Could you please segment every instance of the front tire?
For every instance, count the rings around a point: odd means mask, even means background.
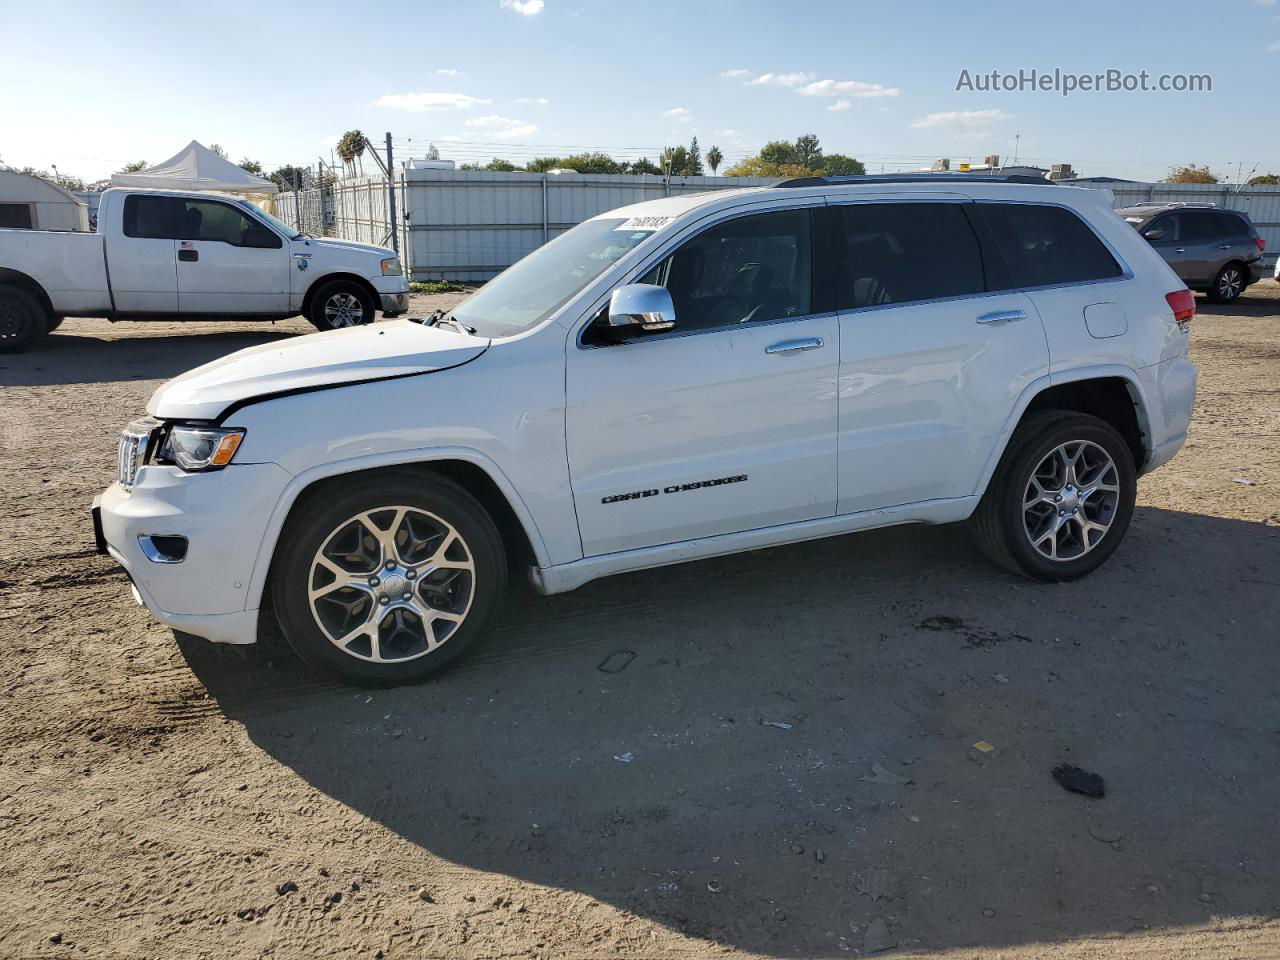
[[[502,540],[491,518],[470,494],[446,478],[411,472],[390,472],[333,494],[333,487],[298,504],[283,532],[272,575],[272,593],[277,617],[288,642],[303,660],[319,671],[357,686],[382,687],[422,682],[474,648],[485,637],[499,613],[506,591],[507,563]]]
[[[1229,304],[1238,299],[1243,293],[1247,286],[1247,281],[1244,270],[1237,264],[1227,264],[1219,272],[1208,292],[1208,297],[1212,302],[1220,304]]]
[[[0,285],[0,353],[17,353],[25,350],[46,334],[47,321],[45,311],[36,299],[20,288]]]
[[[361,286],[350,281],[339,280],[324,285],[312,296],[308,318],[319,331],[327,331],[373,323],[376,308],[372,296]]]
[[[1136,471],[1131,450],[1119,432],[1100,418],[1068,411],[1043,411],[1028,416],[1015,432],[971,522],[979,545],[992,561],[1013,572],[1044,581],[1066,581],[1085,576],[1102,565],[1120,545],[1132,518],[1136,496]]]

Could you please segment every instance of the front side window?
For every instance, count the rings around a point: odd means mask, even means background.
[[[1120,266],[1094,232],[1076,214],[1065,208],[1045,205],[1014,203],[979,203],[979,208],[1006,269],[1009,288],[1020,288],[1093,281],[1117,277],[1123,274]]]
[[[982,255],[978,239],[960,203],[872,203],[854,204],[838,208],[844,261],[836,269],[836,308],[851,309],[976,294],[985,291]]]
[[[451,311],[451,316],[473,327],[481,337],[512,337],[532,328],[546,319],[622,257],[651,238],[655,234],[651,226],[634,227],[624,218],[604,218],[585,221],[534,251],[504,271]]]
[[[708,329],[737,324],[805,316],[811,313],[812,272],[810,213],[806,210],[792,210],[749,215],[718,224],[688,241],[639,280],[665,286],[671,292],[678,330]]]
[[[176,199],[177,239],[222,242],[237,246],[256,246],[245,239],[248,231],[267,232],[263,226],[232,205],[219,202],[180,198]],[[281,246],[277,237],[276,246]]]

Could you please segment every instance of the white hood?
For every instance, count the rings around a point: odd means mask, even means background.
[[[350,251],[375,255],[381,258],[389,258],[397,256],[391,249],[373,244],[329,238],[310,238],[309,243],[319,247]]]
[[[215,420],[230,406],[246,400],[319,387],[429,372],[460,365],[482,354],[490,340],[465,334],[452,327],[436,328],[405,320],[393,320],[343,330],[313,334],[243,349],[194,369],[162,385],[151,397],[146,410],[153,416],[171,419]]]

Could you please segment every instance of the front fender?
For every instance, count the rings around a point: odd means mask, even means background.
[[[547,547],[530,511],[514,486],[498,464],[481,452],[466,447],[435,447],[384,452],[320,464],[294,476],[281,493],[265,526],[250,578],[246,599],[246,609],[256,609],[260,603],[283,526],[299,496],[317,482],[346,474],[386,467],[427,464],[440,461],[463,461],[477,466],[486,473],[507,501],[528,537],[538,566],[547,566],[550,562]]]

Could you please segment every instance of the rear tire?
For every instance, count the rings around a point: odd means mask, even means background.
[[[66,317],[50,315],[46,327],[46,332],[52,332],[62,325],[65,318]]]
[[[367,324],[375,320],[375,306],[372,296],[358,284],[343,279],[323,285],[312,297],[308,319],[321,332]]]
[[[1207,292],[1208,299],[1215,303],[1222,304],[1228,304],[1233,302],[1241,296],[1247,287],[1247,278],[1244,270],[1240,265],[1232,263],[1225,266],[1219,272],[1212,285]]]
[[[271,583],[275,611],[285,637],[299,656],[316,670],[357,686],[383,687],[422,682],[473,649],[485,637],[499,613],[506,593],[507,563],[502,539],[489,515],[467,491],[445,478],[400,470],[375,476],[335,493],[332,487],[298,505],[281,535]]]
[[[1066,581],[1085,576],[1103,564],[1120,545],[1131,521],[1136,497],[1136,471],[1130,446],[1112,426],[1099,418],[1069,411],[1043,411],[1030,415],[1018,426],[971,521],[978,545],[992,561],[1014,573],[1046,581]]]
[[[0,353],[17,353],[25,350],[47,333],[46,313],[37,300],[24,290],[10,286],[0,286]]]

